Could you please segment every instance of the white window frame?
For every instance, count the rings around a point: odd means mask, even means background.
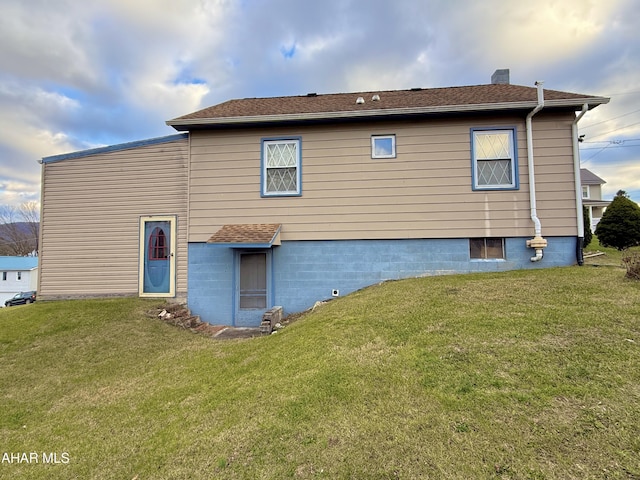
[[[588,185],[583,185],[582,188],[582,198],[585,199],[589,199],[590,197],[590,189]]]
[[[301,179],[302,179],[301,172],[301,137],[288,137],[284,138],[262,138],[261,159],[261,197],[301,196],[302,192]],[[292,144],[296,146],[296,190],[286,191],[267,191],[267,173],[269,168],[278,168],[276,167],[267,167],[267,147],[274,144]]]
[[[396,134],[386,134],[384,135],[371,135],[371,158],[376,159],[392,158],[396,158]],[[379,154],[375,152],[377,152],[376,143],[377,140],[391,140],[391,154]]]
[[[471,146],[472,168],[472,190],[515,190],[519,189],[517,148],[516,127],[499,127],[497,128],[471,128]],[[493,135],[509,134],[509,158],[484,159],[480,159],[481,161],[502,160],[510,160],[511,182],[502,184],[478,184],[478,159],[476,153],[476,149],[477,139],[479,135]]]

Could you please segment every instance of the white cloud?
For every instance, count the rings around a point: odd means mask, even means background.
[[[202,84],[187,84],[183,83],[173,84],[166,81],[164,82],[152,80],[145,82],[137,82],[132,86],[128,93],[131,103],[142,109],[146,109],[154,113],[159,123],[196,110],[202,107],[202,100],[210,91],[206,85]],[[163,114],[166,118],[162,118]]]
[[[586,169],[587,167],[607,182],[603,187],[603,198],[611,198],[620,190],[624,190],[628,192],[640,192],[640,178],[638,164],[634,165],[624,162],[616,163],[604,163],[594,166],[587,164]],[[640,197],[635,196],[634,200],[640,201]]]
[[[552,63],[572,56],[601,39],[601,34],[608,28],[608,21],[620,7],[621,1],[598,2],[579,0],[568,0],[561,2],[553,0],[539,0],[535,2],[504,2],[500,0],[488,0],[481,2],[465,2],[465,8],[450,8],[437,24],[438,36],[448,38],[451,51],[457,60],[461,58],[476,65],[489,65],[499,68],[525,63],[533,66],[546,63]]]
[[[428,0],[330,0],[304,3],[297,0],[244,1],[226,0],[58,0],[3,0],[0,10],[0,148],[0,183],[17,180],[24,167],[25,191],[38,190],[40,157],[107,143],[117,143],[170,133],[163,121],[235,97],[303,94],[314,90],[318,93],[487,83],[495,68],[510,68],[512,82],[531,86],[534,80],[544,80],[546,88],[612,96],[611,103],[588,113],[581,125],[588,139],[639,138],[640,95],[613,95],[640,89],[640,69],[636,68],[640,52],[640,7],[632,0],[540,0],[536,2],[507,2],[500,0]],[[607,149],[587,163],[611,185],[623,179],[640,178],[640,160],[631,148]]]

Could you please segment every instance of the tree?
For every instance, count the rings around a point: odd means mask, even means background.
[[[613,247],[619,250],[623,250],[632,246],[640,245],[640,206],[631,200],[624,190],[620,190],[605,211],[596,229],[595,234],[598,238],[601,245],[607,247]]]
[[[583,244],[583,248],[585,248],[591,243],[593,234],[592,235],[591,226],[589,212],[588,208],[585,206],[583,206],[583,217],[584,229]]]
[[[6,205],[0,208],[0,255],[20,256],[37,255],[38,250],[39,226],[39,207],[37,202],[32,201],[17,205]]]

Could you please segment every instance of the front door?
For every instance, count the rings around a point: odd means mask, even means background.
[[[141,221],[140,272],[140,287],[139,292],[141,296],[174,296],[175,284],[175,217],[142,217]]]
[[[268,254],[265,252],[241,252],[238,254],[239,272],[237,285],[236,326],[259,326],[262,318],[262,314],[268,309]]]

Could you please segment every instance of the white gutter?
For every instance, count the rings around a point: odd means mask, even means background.
[[[577,125],[580,120],[588,110],[589,104],[583,104],[581,112],[576,117],[572,124],[573,159],[574,161],[574,174],[576,205],[578,243],[576,247],[576,255],[578,264],[582,266],[584,262],[582,254],[582,244],[584,237],[584,220],[582,204],[582,193],[580,173],[580,158],[578,136],[578,127]]]
[[[535,255],[529,259],[533,262],[537,262],[543,258],[543,248],[547,247],[547,242],[542,236],[541,222],[537,216],[537,210],[535,184],[534,159],[533,152],[532,125],[532,117],[540,111],[544,106],[543,82],[537,81],[535,84],[537,88],[538,102],[536,106],[526,117],[527,147],[529,186],[531,217],[535,227],[535,234],[533,239],[527,241],[527,247],[535,249]]]

